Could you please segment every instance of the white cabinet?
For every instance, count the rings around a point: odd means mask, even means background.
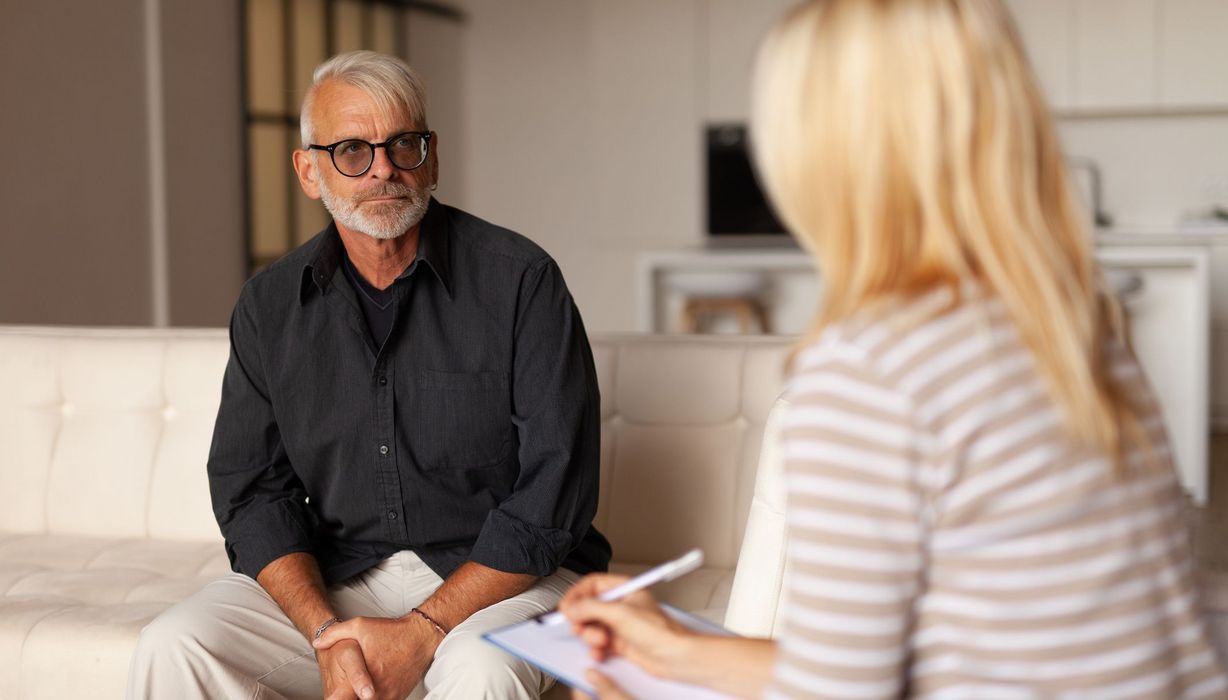
[[[1121,108],[1145,108],[1154,106],[1156,99],[1156,0],[1076,0],[1074,16],[1074,63],[1075,107],[1082,109]]]
[[[1228,104],[1228,0],[1164,0],[1160,4],[1159,29],[1160,100],[1163,106],[1203,106]]]
[[[1007,0],[1006,4],[1013,15],[1032,66],[1051,107],[1058,110],[1068,109],[1074,106],[1073,75],[1071,69],[1073,62],[1073,7],[1069,0]]]
[[[1059,112],[1152,111],[1228,107],[1228,0],[1004,0],[1015,19],[1032,64],[1051,106]],[[705,73],[702,107],[708,121],[744,121],[748,117],[750,77],[756,52],[764,33],[795,0],[704,0],[695,4],[700,32],[702,69]]]
[[[1135,112],[1158,112],[1197,109],[1223,109],[1228,107],[1228,0],[1006,0],[1050,104],[1058,113]]]
[[[1135,272],[1142,276],[1142,287],[1124,300],[1132,347],[1161,406],[1174,458],[1183,486],[1196,503],[1204,504],[1207,498],[1210,394],[1210,320],[1209,253],[1204,246],[1106,246],[1097,251],[1097,257],[1103,269]]]

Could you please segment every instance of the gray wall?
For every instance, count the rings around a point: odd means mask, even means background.
[[[142,324],[150,321],[150,277],[145,87],[142,0],[116,0],[104,3],[76,0],[6,3],[0,34],[6,68],[0,74],[4,106],[0,111],[0,132],[6,135],[0,205],[5,215],[0,227],[0,322]]]
[[[180,326],[225,326],[246,272],[243,201],[243,175],[240,28],[237,1],[162,0],[162,41],[167,164],[167,209],[170,324]]]
[[[0,74],[0,133],[6,134],[0,204],[5,215],[0,227],[0,322],[107,325],[146,325],[156,322],[151,193],[164,193],[168,320],[173,325],[224,325],[243,277],[242,175],[237,3],[160,0],[161,89],[147,90],[146,3],[142,0],[47,0],[6,4],[0,34],[5,68]],[[165,126],[165,187],[151,187],[149,163],[152,143],[148,107],[152,92]]]

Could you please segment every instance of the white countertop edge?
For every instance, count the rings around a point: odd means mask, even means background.
[[[802,249],[744,248],[713,248],[694,247],[678,249],[645,251],[638,256],[640,264],[652,267],[666,267],[679,264],[709,269],[751,266],[762,269],[808,269],[813,267],[810,255]],[[1170,229],[1137,229],[1106,231],[1098,232],[1095,241],[1098,247],[1106,248],[1121,246],[1195,246],[1228,245],[1228,227],[1221,229],[1209,229],[1192,232],[1187,230],[1177,231]]]
[[[1098,230],[1095,237],[1097,245],[1205,245],[1228,244],[1228,225],[1215,225],[1210,224],[1197,226],[1123,226]]]
[[[750,247],[709,248],[698,245],[684,248],[651,250],[642,252],[639,257],[643,263],[658,265],[682,262],[700,264],[717,268],[730,262],[743,263],[752,261],[763,267],[797,268],[810,266],[810,255],[801,248],[777,247],[754,248]],[[1098,230],[1095,235],[1095,241],[1098,246],[1138,245],[1153,246],[1178,245],[1228,245],[1228,225],[1209,225],[1202,226],[1124,226]]]
[[[778,249],[732,248],[726,249],[697,247],[682,249],[645,251],[638,256],[641,264],[653,267],[659,267],[682,264],[699,268],[718,269],[729,267],[744,268],[748,265],[762,269],[811,269],[813,265],[810,255],[801,249]]]

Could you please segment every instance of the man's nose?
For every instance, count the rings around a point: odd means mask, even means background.
[[[373,160],[370,168],[368,174],[378,179],[387,180],[391,178],[397,168],[389,159],[386,147],[374,148]]]

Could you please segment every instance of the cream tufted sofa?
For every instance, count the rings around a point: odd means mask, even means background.
[[[229,568],[209,505],[205,466],[228,348],[225,330],[178,330],[0,327],[0,608],[0,699],[122,698],[129,657],[142,625]],[[615,545],[615,570],[633,572],[698,545],[706,551],[706,568],[659,590],[665,600],[720,620],[741,633],[766,635],[774,630],[783,562],[782,499],[772,417],[788,343],[779,339],[696,339],[620,336],[592,339],[602,391],[603,426],[601,503],[595,523]],[[755,473],[766,424],[769,435],[757,484]]]

